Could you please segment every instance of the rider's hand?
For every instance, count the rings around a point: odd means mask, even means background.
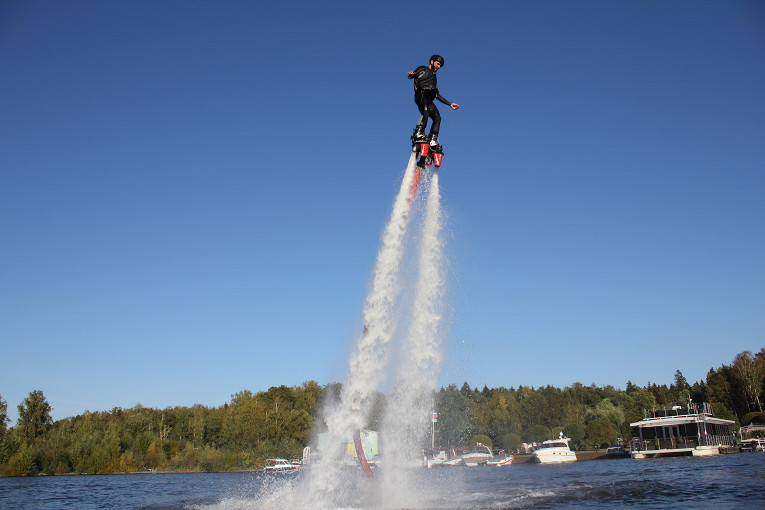
[[[457,110],[459,107],[459,105],[455,103],[451,103],[450,106],[453,110]]]

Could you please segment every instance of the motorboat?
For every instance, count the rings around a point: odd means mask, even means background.
[[[450,457],[445,450],[440,450],[438,454],[435,454],[430,457],[425,456],[424,462],[426,467],[430,468],[442,466],[456,466],[464,463],[462,456],[457,456],[452,448],[452,454]]]
[[[539,463],[562,463],[576,461],[576,454],[570,449],[569,444],[570,438],[564,437],[562,431],[558,439],[544,441],[540,447],[532,452],[532,461]]]
[[[751,439],[746,439],[741,441],[741,452],[761,452],[765,451],[765,439],[755,438]]]
[[[512,463],[515,457],[511,454],[503,454],[505,455],[495,456],[491,459],[486,462],[487,466],[491,466],[500,467],[513,464]]]
[[[424,461],[426,467],[430,468],[439,466],[443,465],[448,460],[448,456],[445,450],[440,450],[438,454],[434,454],[429,457],[425,456]]]
[[[478,443],[472,452],[462,455],[461,458],[467,467],[473,467],[485,464],[494,457],[493,456],[491,449],[481,443]]]
[[[266,459],[266,464],[264,468],[264,473],[285,473],[298,471],[302,465],[297,461],[292,461],[281,458],[272,458],[270,459]]]
[[[446,466],[456,466],[464,464],[464,461],[462,457],[454,457],[452,458],[447,460],[442,463],[441,465]]]
[[[630,453],[624,445],[612,445],[607,448],[606,455],[607,458],[623,458],[630,457]]]

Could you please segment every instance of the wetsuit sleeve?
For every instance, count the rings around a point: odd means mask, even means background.
[[[437,92],[436,97],[437,100],[446,105],[451,105],[452,103],[452,102],[446,99],[440,95],[441,94]]]

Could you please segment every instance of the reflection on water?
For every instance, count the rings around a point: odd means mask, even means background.
[[[415,510],[443,509],[588,508],[684,509],[761,508],[765,497],[765,454],[757,453],[700,458],[675,458],[644,460],[627,459],[583,461],[562,465],[538,465],[524,464],[501,467],[416,469],[408,473],[414,492],[407,500],[414,503],[405,507]],[[156,510],[165,509],[242,509],[255,510],[316,508],[311,502],[304,499],[307,475],[267,476],[260,473],[229,473],[225,474],[177,474],[0,478],[0,509],[111,509],[115,508]],[[381,485],[356,470],[343,473],[342,488],[333,499],[334,509],[382,509],[403,508],[391,503],[392,499],[377,490]]]

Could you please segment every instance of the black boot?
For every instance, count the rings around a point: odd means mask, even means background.
[[[412,136],[412,140],[415,142],[419,142],[426,141],[426,138],[424,134],[424,130],[425,126],[423,125],[417,125]]]

